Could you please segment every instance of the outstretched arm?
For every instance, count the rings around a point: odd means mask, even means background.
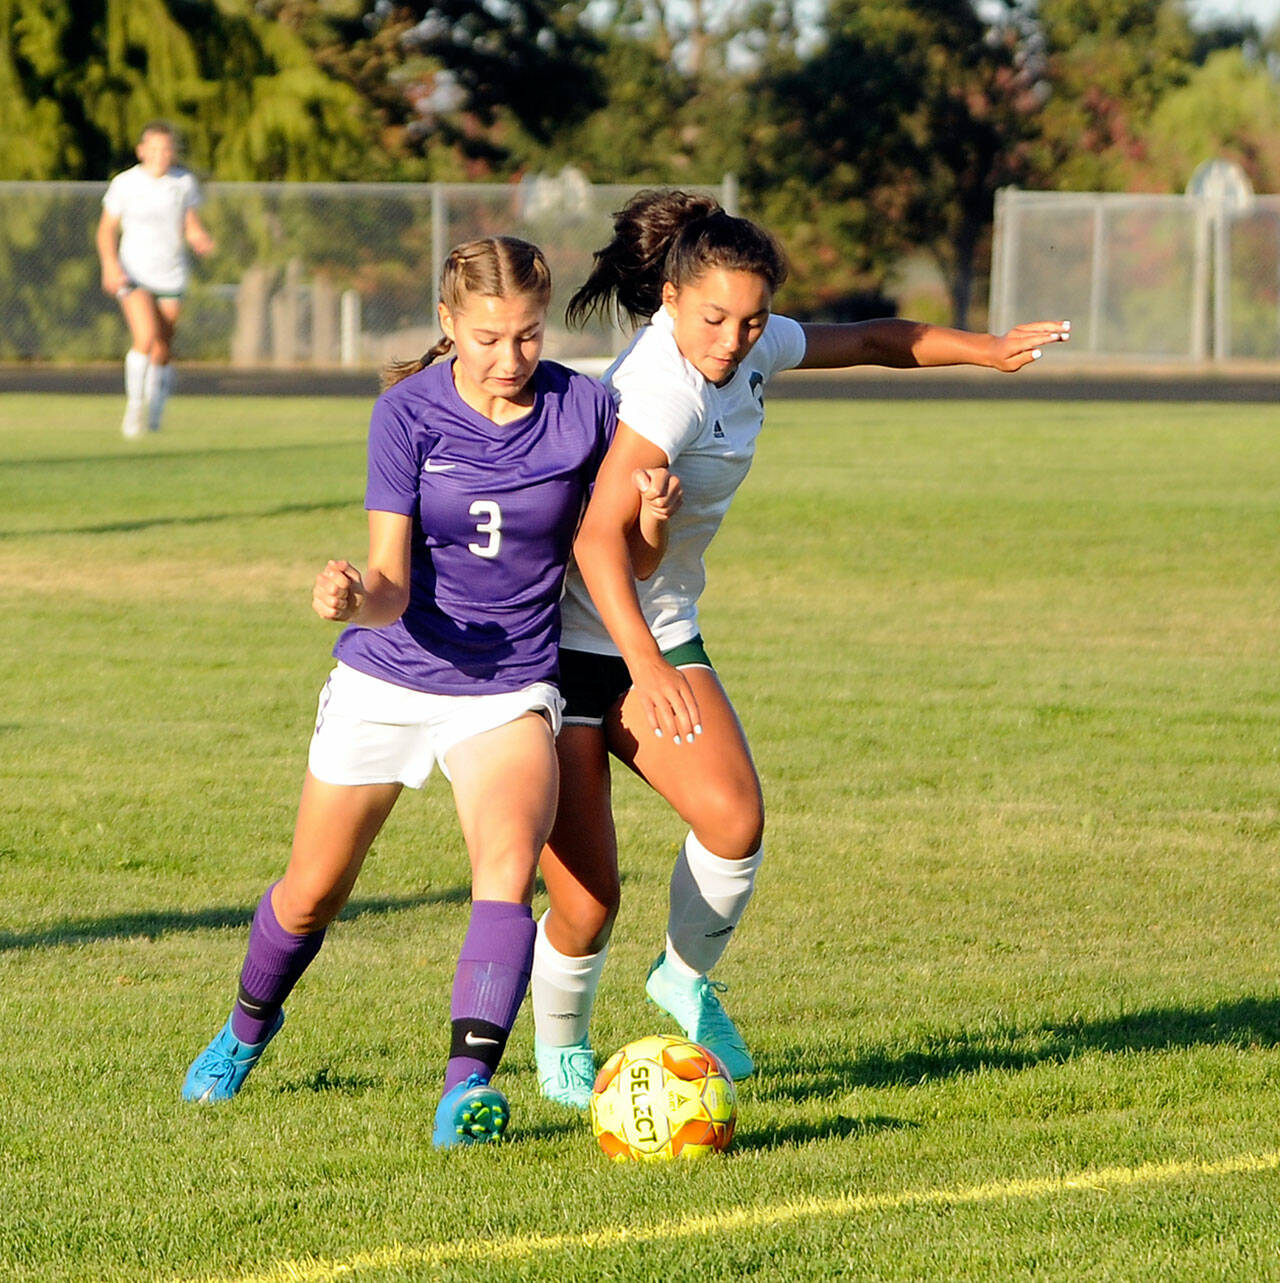
[[[876,365],[897,368],[918,368],[954,365],[974,365],[1012,373],[1040,357],[1045,345],[1068,340],[1071,324],[1065,320],[1025,323],[1000,336],[966,331],[896,318],[885,318],[850,324],[829,325],[805,324],[806,353],[798,368],[843,368],[860,365]]]

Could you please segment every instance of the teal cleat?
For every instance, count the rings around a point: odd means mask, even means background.
[[[653,1003],[675,1019],[689,1039],[713,1053],[735,1082],[752,1074],[755,1068],[754,1062],[737,1027],[725,1011],[717,995],[728,987],[704,976],[689,978],[665,965],[665,951],[651,967],[646,982],[646,994]]]
[[[285,1021],[282,1009],[269,1033],[261,1042],[254,1044],[240,1042],[232,1031],[230,1018],[218,1034],[190,1066],[182,1087],[182,1099],[198,1103],[216,1103],[230,1099],[237,1094],[269,1043],[279,1031]]]
[[[559,1104],[585,1111],[590,1103],[596,1073],[594,1052],[587,1041],[565,1046],[551,1046],[535,1038],[535,1057],[540,1090],[543,1096]]]
[[[436,1111],[432,1143],[439,1149],[498,1141],[502,1138],[509,1121],[509,1105],[504,1095],[476,1073],[443,1094]]]

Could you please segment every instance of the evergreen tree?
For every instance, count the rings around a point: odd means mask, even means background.
[[[515,168],[512,143],[548,144],[556,131],[586,115],[600,100],[600,84],[590,60],[597,47],[574,6],[543,0],[448,0],[433,4],[386,0],[343,4],[341,0],[262,0],[258,8],[302,36],[327,74],[357,91],[376,119],[381,146],[403,176],[434,178],[482,177]]]
[[[0,178],[101,178],[132,162],[133,146],[145,122],[159,117],[174,121],[184,136],[190,163],[217,178],[240,179],[351,177],[367,166],[370,127],[359,97],[324,74],[298,36],[259,12],[250,0],[74,0],[0,0],[0,95],[7,127],[0,135]]]

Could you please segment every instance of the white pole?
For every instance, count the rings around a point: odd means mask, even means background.
[[[1100,352],[1103,321],[1103,297],[1106,285],[1106,248],[1104,203],[1101,194],[1094,197],[1094,208],[1090,294],[1090,318],[1088,351],[1095,353]]]
[[[739,215],[739,184],[736,174],[729,172],[723,176],[721,191],[721,204],[726,212],[735,217]]]
[[[342,293],[340,304],[340,362],[343,367],[355,367],[359,362],[362,319],[360,294],[355,290],[349,288]]]

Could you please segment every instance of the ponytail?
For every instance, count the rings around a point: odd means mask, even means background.
[[[752,222],[729,215],[713,197],[684,191],[651,189],[639,192],[614,217],[614,234],[610,242],[595,253],[591,274],[570,300],[565,314],[570,327],[579,328],[595,314],[602,319],[644,323],[661,305],[663,284],[669,281],[678,289],[697,280],[712,268],[747,271],[761,276],[773,291],[787,278],[786,258],[772,235]]]
[[[380,374],[380,382],[382,390],[386,390],[402,380],[421,371],[439,357],[445,354],[452,346],[452,340],[443,336],[429,350],[416,360],[408,361],[391,361],[384,365]]]
[[[527,295],[544,307],[549,303],[551,292],[550,271],[542,252],[537,246],[517,238],[501,236],[467,242],[451,250],[443,266],[440,284],[440,300],[454,314],[464,310],[466,299],[471,295],[503,298]],[[444,336],[417,360],[387,363],[380,374],[383,390],[422,370],[451,349],[452,340]]]

